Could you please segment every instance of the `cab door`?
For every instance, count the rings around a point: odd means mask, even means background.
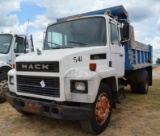
[[[111,66],[115,68],[117,72],[117,76],[119,77],[123,77],[124,73],[124,48],[120,43],[120,26],[117,25],[116,22],[111,22],[110,25],[110,39],[111,43],[110,41],[111,55]]]
[[[25,41],[25,36],[16,36],[15,43],[14,41],[13,47],[12,60],[12,64],[16,63],[15,62],[16,57],[17,57],[25,53],[26,51],[26,49],[25,44],[26,46]]]

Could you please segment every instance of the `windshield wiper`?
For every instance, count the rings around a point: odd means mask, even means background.
[[[55,47],[50,47],[50,49],[60,49],[69,48],[73,48],[75,46],[66,46],[60,45],[56,43],[52,42],[48,42],[55,45]],[[81,42],[81,44],[82,44],[82,43]]]
[[[70,43],[74,43],[79,45],[83,47],[86,47],[84,46],[88,44],[85,43],[73,41],[67,41]]]
[[[54,46],[60,48],[62,46],[58,44],[53,42],[51,42],[49,43],[56,45]]]
[[[46,46],[46,49],[58,49],[62,48],[62,46],[56,43],[52,42],[47,42],[51,44],[51,48],[49,45],[49,44],[44,45]],[[52,44],[56,45],[54,46],[56,47],[52,47]]]
[[[60,46],[58,47],[50,47],[50,49],[62,49],[69,48],[73,48],[73,46]]]

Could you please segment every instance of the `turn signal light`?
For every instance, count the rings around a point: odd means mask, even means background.
[[[91,71],[95,71],[96,69],[96,63],[91,63],[89,64],[89,68]]]
[[[15,63],[14,65],[13,63],[12,68],[15,69],[16,67]]]

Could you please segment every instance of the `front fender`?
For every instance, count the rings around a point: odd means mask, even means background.
[[[6,62],[0,61],[0,74],[8,75],[7,74],[10,69],[12,69],[12,67],[8,64]]]
[[[102,79],[110,77],[115,77],[117,79],[117,74],[115,69],[114,68],[106,67],[100,67],[95,71],[91,71],[87,69],[83,68],[71,69],[73,70],[68,71],[66,75],[65,76],[64,80],[65,96],[67,101],[79,102],[88,103],[92,103],[94,102],[97,95],[100,83]],[[87,94],[77,93],[71,93],[71,88],[70,81],[73,80],[86,80],[88,83],[88,92]],[[115,81],[117,82],[117,80]]]
[[[12,66],[3,61],[0,61],[0,68],[3,67],[8,67],[12,68]]]
[[[70,70],[66,73],[68,74],[65,74],[65,78],[71,78],[83,80],[85,79],[88,80],[94,80],[95,78],[99,78],[101,79],[109,77],[114,77],[112,76],[116,77],[117,75],[116,70],[115,68],[107,67],[101,67],[99,68],[95,71],[91,71],[87,69],[83,68],[79,68]]]

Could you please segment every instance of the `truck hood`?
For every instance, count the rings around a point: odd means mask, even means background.
[[[21,61],[25,62],[25,61],[27,62],[28,61],[32,62],[37,61],[57,61],[62,60],[62,59],[67,57],[68,56],[75,54],[77,54],[82,53],[82,52],[86,54],[87,52],[87,54],[91,52],[93,52],[93,49],[94,51],[96,47],[92,48],[94,47],[89,47],[85,48],[75,48],[63,49],[59,49],[49,50],[41,51],[41,55],[38,55],[37,52],[25,54],[26,55],[22,55],[18,57],[17,56],[16,62],[23,62]]]

